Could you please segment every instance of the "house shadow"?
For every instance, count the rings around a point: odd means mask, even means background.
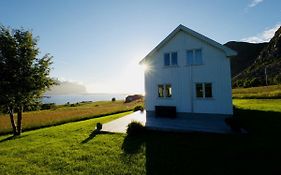
[[[234,109],[234,117],[239,121],[239,125],[243,128],[246,128],[249,132],[251,134],[260,136],[261,135],[266,135],[275,137],[276,136],[281,134],[281,112],[268,111],[254,110],[235,108]]]
[[[124,153],[129,155],[139,153],[141,151],[141,147],[145,144],[146,139],[145,135],[131,136],[127,135],[124,140],[122,145],[122,149],[124,152]]]
[[[217,134],[193,132],[185,133],[177,133],[154,131],[147,131],[145,134],[137,136],[127,136],[123,141],[122,149],[125,155],[140,154],[145,154],[145,164],[146,174],[150,175],[159,174],[219,174],[281,174],[280,166],[281,162],[281,144],[279,138],[281,118],[280,113],[276,112],[266,112],[247,110],[240,110],[236,112],[236,117],[239,117],[242,125],[249,127],[250,134]],[[262,134],[257,129],[263,130],[272,127],[269,132]],[[279,129],[274,136],[273,131],[277,131],[279,125]],[[255,119],[262,121],[255,121]],[[270,132],[271,136],[268,135]]]
[[[113,133],[105,131],[103,131],[95,129],[95,130],[91,132],[87,138],[81,142],[81,144],[85,144],[89,142],[91,140],[98,135],[107,134],[113,134]]]

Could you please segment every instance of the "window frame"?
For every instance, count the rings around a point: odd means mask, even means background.
[[[157,87],[158,98],[163,99],[168,99],[172,98],[172,87],[171,83],[164,83],[162,84],[158,84]],[[162,89],[162,93],[160,93],[160,88]],[[160,95],[161,94],[163,95]]]
[[[176,51],[172,51],[170,52],[166,52],[162,55],[164,55],[163,57],[164,59],[163,58],[164,63],[164,67],[174,67],[178,66],[178,52]],[[173,54],[177,55],[176,56],[176,60],[175,58],[176,61],[176,64],[173,64]],[[169,55],[169,63],[167,66],[166,63],[166,55]]]
[[[164,66],[167,67],[171,66],[171,60],[170,55],[171,57],[170,53],[164,53]],[[167,55],[168,57],[166,57]],[[166,59],[168,58],[168,60]],[[169,64],[166,64],[167,63]]]
[[[195,95],[197,99],[212,99],[214,98],[213,91],[213,83],[211,82],[196,82],[195,85]],[[201,85],[202,89],[202,97],[199,97],[197,91],[197,85]],[[206,96],[207,92],[206,94],[207,90],[206,92],[206,85],[209,84],[210,86],[211,91],[210,92],[211,96]]]
[[[196,98],[204,98],[204,87],[203,83],[195,83],[195,92]],[[198,86],[201,86],[201,89],[198,93]],[[197,95],[200,93],[200,96]],[[202,97],[201,95],[202,93]]]
[[[204,84],[204,92],[205,98],[213,98],[213,88],[212,83],[206,82]],[[210,96],[205,95],[207,94],[207,92],[206,87],[209,83],[210,87]]]
[[[193,49],[187,49],[186,52],[186,57],[185,61],[186,59],[186,64],[187,66],[191,66],[196,65],[194,66],[198,65],[202,65],[204,64],[203,59],[203,49],[201,48],[195,48]],[[196,58],[196,52],[199,51],[200,51],[201,55],[200,60],[199,62]],[[192,57],[191,62],[193,63],[189,63],[190,59],[188,59],[188,52],[192,53]]]
[[[172,85],[170,84],[165,84],[165,97],[167,98],[171,98],[172,96]]]
[[[158,84],[157,88],[158,92],[158,98],[164,98],[165,96],[165,86],[162,84]],[[161,91],[159,90],[162,89]]]

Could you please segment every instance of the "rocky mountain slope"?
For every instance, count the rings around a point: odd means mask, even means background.
[[[241,72],[234,76],[232,80],[233,82],[233,86],[236,87],[250,87],[267,85],[281,84],[281,26],[275,33],[274,37],[271,39],[269,43],[265,45],[265,46],[261,51],[256,58],[257,59],[252,59],[248,56],[249,62],[253,61],[253,63]],[[235,71],[238,68],[234,68]],[[240,67],[242,63],[244,62],[240,63]],[[238,59],[242,59],[244,58],[240,58]],[[235,63],[233,66],[235,67]]]
[[[224,45],[236,51],[237,51],[238,55],[234,57],[231,58],[231,73],[232,77],[234,77],[240,73],[252,64],[253,64],[256,59],[261,51],[268,43],[253,43],[241,42],[231,41],[224,44]]]

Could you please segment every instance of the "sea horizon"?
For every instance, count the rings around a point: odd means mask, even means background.
[[[60,105],[68,103],[76,103],[88,101],[94,102],[99,101],[111,101],[113,97],[114,98],[117,100],[125,100],[125,98],[130,94],[120,93],[82,93],[78,94],[44,94],[44,96],[42,98],[42,103],[54,103],[58,105]]]

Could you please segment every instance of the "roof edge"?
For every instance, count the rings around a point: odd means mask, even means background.
[[[232,57],[237,55],[237,52],[215,41],[197,32],[192,30],[181,24],[176,28],[163,40],[152,50],[139,62],[139,64],[143,64],[144,61],[150,57],[157,51],[161,48],[178,33],[178,32],[183,31],[189,34],[198,39],[206,42],[211,45],[224,51],[227,57]]]

